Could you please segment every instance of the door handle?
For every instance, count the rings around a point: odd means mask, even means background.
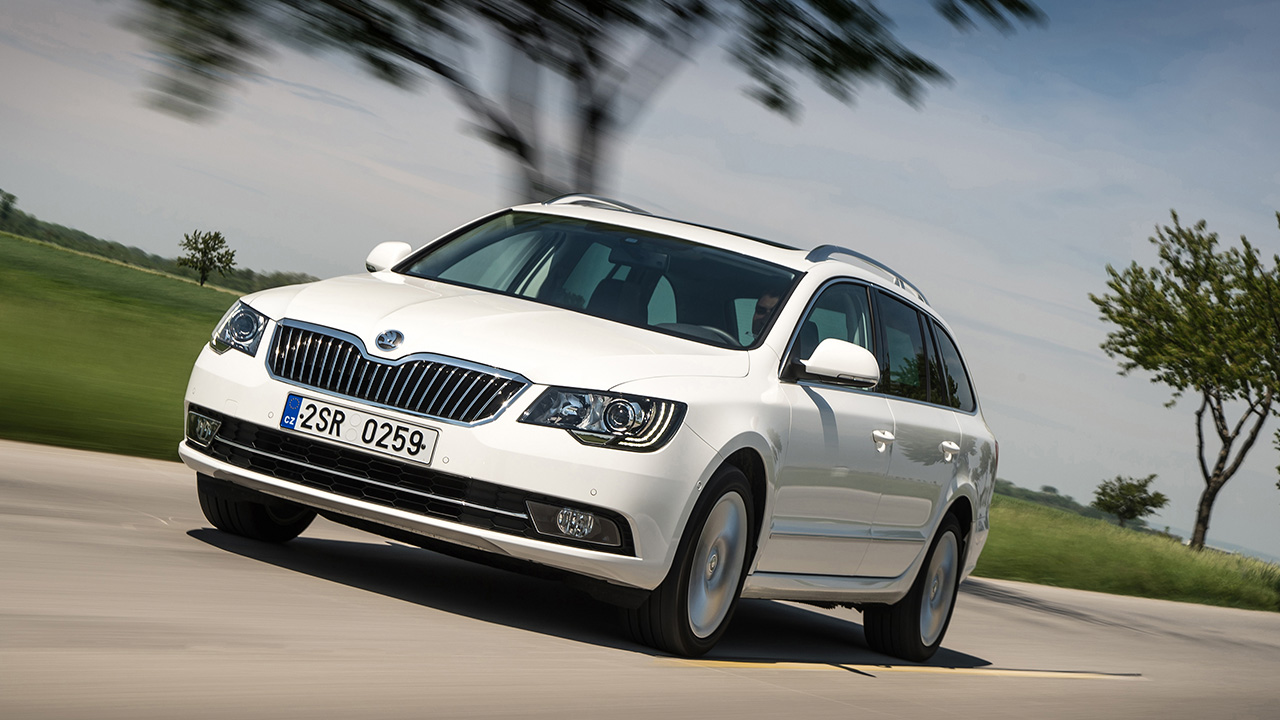
[[[960,448],[957,443],[947,440],[939,444],[939,451],[943,454],[945,462],[952,462],[953,458],[960,453]]]
[[[883,453],[886,449],[889,443],[893,442],[895,438],[892,432],[885,430],[875,430],[871,432],[871,437],[876,446],[877,451]]]

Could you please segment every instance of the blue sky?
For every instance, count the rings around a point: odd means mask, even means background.
[[[1151,524],[1190,530],[1200,489],[1191,406],[1163,407],[1169,393],[1140,376],[1122,378],[1098,346],[1107,333],[1086,295],[1104,291],[1105,264],[1154,263],[1147,239],[1175,207],[1186,222],[1202,218],[1229,243],[1244,234],[1268,256],[1280,251],[1280,80],[1280,2],[1042,2],[1050,25],[1005,36],[989,29],[959,34],[934,16],[926,3],[903,4],[902,39],[950,72],[954,83],[931,90],[918,110],[875,87],[862,91],[852,109],[805,85],[800,123],[771,115],[742,96],[743,78],[715,47],[703,49],[657,99],[619,148],[606,182],[611,195],[657,211],[807,247],[836,241],[868,252],[908,275],[952,324],[976,378],[985,416],[1001,440],[1001,476],[1027,488],[1050,485],[1085,502],[1104,477],[1158,473],[1156,487],[1173,500]],[[0,13],[0,183],[27,212],[107,238],[173,257],[184,231],[221,229],[248,267],[304,271],[323,276],[359,271],[366,251],[384,239],[420,243],[511,200],[505,163],[465,128],[464,118],[437,84],[408,93],[383,86],[334,59],[281,53],[264,62],[262,77],[232,93],[222,116],[196,125],[153,111],[143,102],[153,62],[139,39],[119,26],[128,2],[6,0]],[[1270,439],[1275,421],[1216,503],[1209,539],[1280,556],[1280,494]]]

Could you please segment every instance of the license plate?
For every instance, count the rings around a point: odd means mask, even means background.
[[[287,429],[366,450],[426,465],[430,464],[438,434],[435,429],[392,419],[383,416],[290,393],[287,398],[280,424],[281,428]]]

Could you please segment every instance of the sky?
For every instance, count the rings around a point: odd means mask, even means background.
[[[1106,267],[1157,261],[1148,239],[1175,208],[1186,225],[1203,217],[1226,245],[1244,235],[1268,257],[1280,252],[1280,2],[1164,0],[1042,0],[1049,24],[1004,35],[987,27],[967,34],[951,29],[923,2],[894,4],[900,38],[953,76],[914,108],[879,87],[864,88],[849,107],[802,83],[799,121],[769,113],[743,95],[744,78],[714,44],[697,51],[621,141],[605,178],[605,193],[659,213],[807,247],[836,242],[871,254],[911,278],[953,328],[973,374],[985,418],[1001,442],[1000,476],[1026,488],[1052,486],[1086,504],[1103,479],[1151,474],[1171,503],[1148,522],[1189,536],[1202,484],[1196,453],[1192,402],[1165,407],[1170,392],[1139,372],[1123,378],[1099,346],[1108,331],[1087,295],[1105,293]],[[282,51],[263,61],[258,77],[234,90],[214,119],[197,124],[156,111],[146,101],[156,58],[124,22],[133,4],[124,0],[6,0],[0,7],[0,187],[18,196],[18,207],[41,218],[172,258],[185,232],[217,229],[227,237],[241,266],[331,276],[362,271],[365,254],[380,241],[419,244],[514,200],[507,163],[477,136],[438,83],[403,92],[372,79],[341,58]],[[1247,460],[1216,500],[1208,539],[1280,560],[1280,508],[1273,417]]]

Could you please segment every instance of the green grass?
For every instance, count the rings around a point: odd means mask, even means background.
[[[234,298],[226,293],[42,244],[0,232],[0,437],[18,440],[174,460],[182,432],[182,399],[191,366],[213,327]]]
[[[1175,541],[1158,535],[1137,532],[1061,510],[1009,497],[997,496],[993,499],[991,531],[975,572],[980,576],[1118,594],[1271,611],[1280,610],[1280,566],[1252,558],[1210,551],[1194,552]]]

